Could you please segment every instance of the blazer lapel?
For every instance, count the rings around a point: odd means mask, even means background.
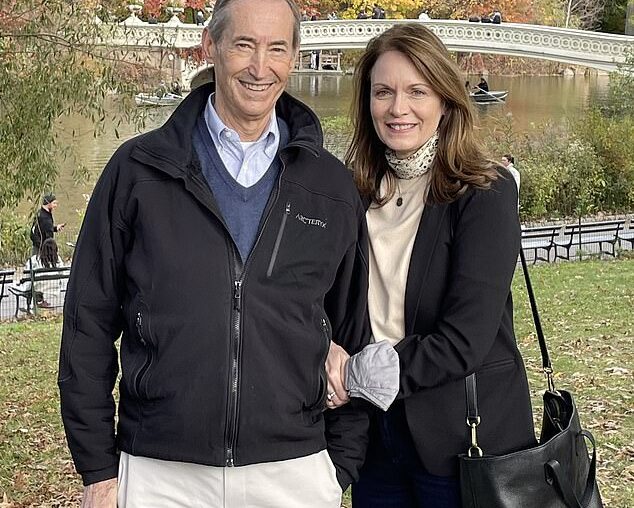
[[[425,206],[415,239],[408,272],[405,299],[405,331],[406,335],[412,334],[418,307],[428,275],[432,254],[435,248],[444,218],[450,205],[446,204],[435,204],[429,203]]]

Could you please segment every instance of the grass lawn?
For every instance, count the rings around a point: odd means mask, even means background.
[[[634,259],[613,261],[590,261],[537,266],[532,268],[533,283],[542,313],[542,321],[549,344],[559,386],[575,393],[583,425],[594,433],[599,445],[599,478],[606,507],[623,508],[634,506],[634,342]],[[35,506],[55,507],[78,506],[81,486],[67,451],[59,416],[56,376],[61,320],[57,318],[0,324],[0,508]],[[535,402],[535,412],[541,411],[540,393],[546,386],[541,373],[537,342],[533,330],[522,276],[518,271],[515,283],[516,331],[528,368]],[[351,506],[346,495],[344,506]]]

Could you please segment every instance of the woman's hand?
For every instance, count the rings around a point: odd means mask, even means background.
[[[326,404],[328,408],[333,409],[340,407],[349,402],[349,398],[347,388],[345,384],[346,365],[349,358],[348,353],[342,347],[331,341],[328,355],[326,361],[326,370],[328,381],[328,392]]]

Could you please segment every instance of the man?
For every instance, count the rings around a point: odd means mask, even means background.
[[[368,343],[366,237],[364,211],[349,173],[337,159],[323,149],[321,128],[312,110],[283,92],[299,48],[299,13],[293,0],[219,0],[201,41],[204,55],[215,68],[215,88],[209,84],[191,92],[163,127],[126,142],[108,163],[92,195],[76,250],[66,301],[59,374],[62,414],[71,453],[85,485],[84,506],[130,508],[176,506],[339,508],[342,491],[357,475],[366,445],[367,414],[353,403],[332,411],[348,397],[341,386],[327,386],[324,362],[333,338],[352,354]],[[121,333],[117,437],[114,428],[115,404],[112,395],[119,361],[114,343]]]
[[[475,93],[478,94],[488,94],[489,90],[489,86],[487,81],[486,80],[482,75],[478,84],[476,87],[477,89]]]
[[[54,233],[62,231],[65,227],[65,223],[54,225],[53,211],[58,207],[58,202],[54,194],[48,193],[43,198],[41,207],[38,212],[31,229],[30,236],[32,243],[32,255],[36,255],[40,252],[41,247],[46,240],[54,237]]]
[[[420,13],[418,17],[419,21],[430,21],[431,19],[431,18],[428,13],[429,12],[425,10]]]
[[[204,25],[205,19],[203,12],[200,10],[199,9],[196,13],[196,23],[199,27],[200,26]]]

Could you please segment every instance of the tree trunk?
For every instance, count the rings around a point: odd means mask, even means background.
[[[626,19],[625,26],[625,35],[634,35],[634,0],[628,0]]]

